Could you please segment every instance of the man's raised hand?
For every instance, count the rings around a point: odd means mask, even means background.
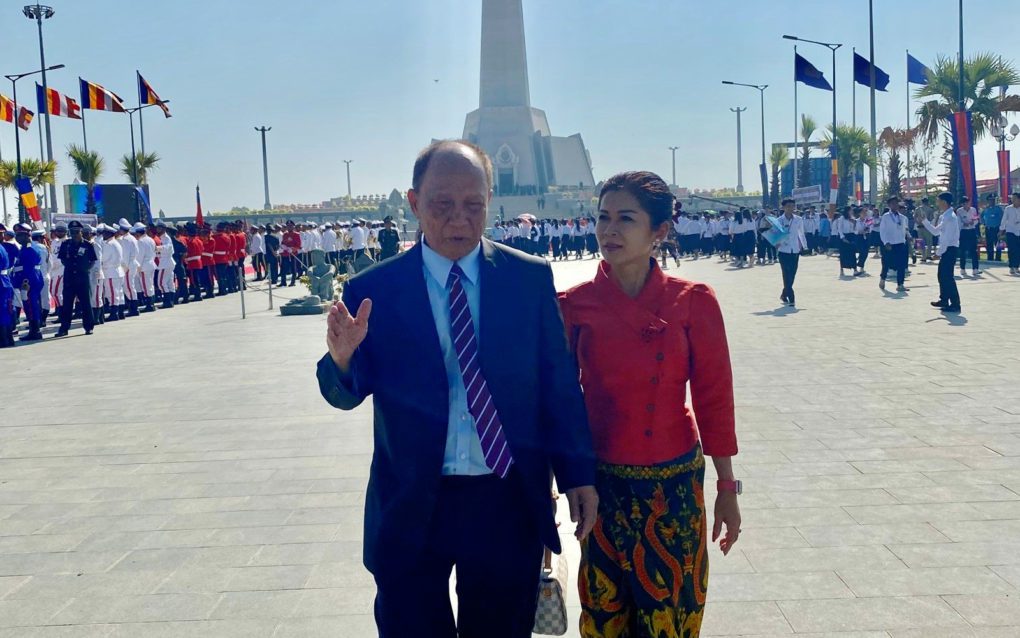
[[[367,335],[368,323],[372,308],[372,301],[366,298],[360,305],[357,311],[357,315],[352,317],[346,306],[340,301],[335,302],[330,309],[327,319],[327,345],[331,357],[341,373],[348,374],[350,370],[350,363],[354,353]]]

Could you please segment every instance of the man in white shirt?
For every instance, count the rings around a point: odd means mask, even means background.
[[[880,238],[882,243],[881,268],[879,285],[880,289],[885,290],[887,274],[890,269],[895,270],[897,278],[897,292],[907,292],[904,283],[907,266],[908,254],[906,241],[908,226],[908,221],[905,215],[899,212],[899,201],[897,196],[891,196],[887,198],[888,211],[882,215],[879,225]]]
[[[807,248],[807,242],[804,230],[804,220],[799,216],[794,214],[795,208],[795,199],[787,198],[782,201],[783,215],[778,218],[785,233],[776,243],[776,247],[783,277],[783,290],[780,298],[783,303],[791,307],[795,306],[795,295],[793,287],[799,264],[800,253]]]
[[[156,246],[154,240],[147,235],[145,225],[139,223],[132,227],[132,234],[136,239],[138,246],[137,259],[139,263],[139,285],[138,292],[140,296],[139,301],[146,306],[139,312],[152,312],[156,310],[153,304],[154,294],[154,273],[156,269]]]
[[[331,223],[326,223],[324,232],[322,234],[322,249],[327,255],[328,262],[339,268],[338,236]]]
[[[260,225],[254,227],[250,240],[250,245],[249,249],[252,256],[252,265],[256,275],[255,281],[265,280],[267,268],[265,256],[265,246],[264,227]]]
[[[940,292],[940,300],[931,302],[932,307],[941,308],[943,312],[960,312],[961,308],[958,287],[954,278],[955,264],[960,243],[960,220],[952,208],[953,198],[952,193],[944,192],[938,196],[936,203],[941,216],[939,224],[935,226],[921,214],[917,213],[916,221],[923,224],[932,235],[940,237],[937,252],[939,256],[938,277]]]
[[[1011,193],[1011,205],[1007,206],[1004,210],[1000,228],[1000,238],[1004,238],[1007,244],[1009,271],[1011,275],[1020,275],[1020,191]]]
[[[976,277],[981,272],[978,265],[979,257],[977,242],[978,238],[978,227],[980,218],[977,209],[971,206],[968,196],[962,196],[961,205],[956,211],[960,226],[959,249],[959,255],[961,275],[965,275],[965,267],[968,256],[970,259],[972,276]]]

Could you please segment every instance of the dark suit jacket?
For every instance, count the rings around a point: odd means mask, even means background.
[[[344,287],[343,302],[353,313],[366,297],[374,301],[367,336],[353,357],[350,375],[343,379],[328,353],[318,362],[317,375],[322,395],[334,407],[350,411],[372,394],[374,405],[374,452],[367,494],[364,538],[366,567],[374,573],[399,568],[420,551],[436,504],[446,443],[449,405],[447,379],[426,286],[421,244],[350,279]],[[550,467],[561,490],[594,483],[594,455],[576,364],[569,354],[549,263],[483,239],[480,274],[479,355],[482,369],[514,457],[515,469],[508,478],[522,491],[545,546],[561,551],[550,502]],[[479,533],[484,534],[485,521],[479,521]]]

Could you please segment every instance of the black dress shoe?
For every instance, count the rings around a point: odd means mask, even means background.
[[[53,338],[57,338],[64,337],[68,335],[68,332],[64,330],[58,330],[55,334]]]
[[[93,330],[85,330],[85,335],[91,335],[93,334]]]
[[[933,307],[939,308],[943,308],[947,306],[947,302],[941,301],[933,301],[929,303]]]

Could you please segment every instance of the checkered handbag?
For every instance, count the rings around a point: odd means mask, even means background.
[[[537,597],[537,606],[533,634],[563,636],[567,631],[567,619],[565,599],[565,594],[567,582],[567,562],[565,556],[561,553],[557,558],[554,570],[551,550],[546,549],[543,567],[541,571]]]

